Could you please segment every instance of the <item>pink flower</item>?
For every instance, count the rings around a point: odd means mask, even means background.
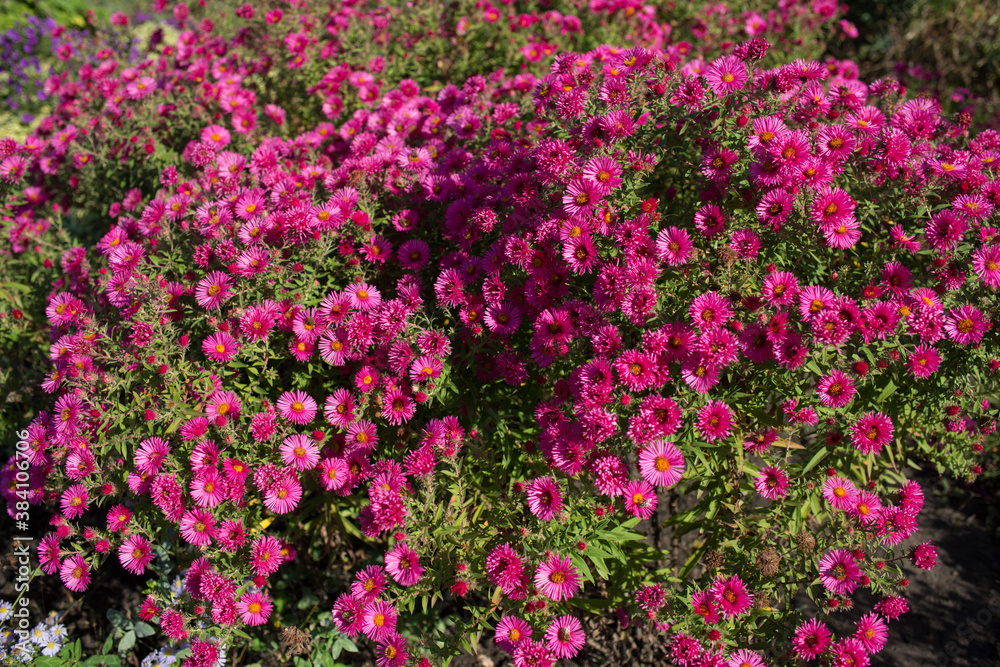
[[[546,631],[545,636],[547,647],[556,658],[574,658],[585,643],[586,636],[578,619],[569,615],[559,617],[553,620]]]
[[[795,632],[792,644],[795,652],[800,658],[811,661],[822,655],[829,648],[831,641],[831,632],[819,619],[811,619],[799,625]]]
[[[362,613],[363,625],[362,630],[369,639],[378,642],[383,641],[396,631],[398,614],[395,608],[387,602],[380,600],[376,600],[367,606]]]
[[[726,663],[726,667],[767,667],[759,654],[749,649],[740,649],[730,655]]]
[[[60,576],[65,586],[69,589],[75,592],[82,592],[86,590],[90,582],[89,568],[86,562],[82,556],[78,554],[73,554],[64,559],[60,567]]]
[[[995,289],[1000,287],[1000,246],[991,244],[982,246],[975,251],[972,256],[972,264],[973,268],[984,284]]]
[[[302,434],[294,434],[285,438],[280,449],[283,462],[295,470],[299,471],[311,469],[319,462],[319,449],[315,442],[310,436]]]
[[[702,616],[707,624],[713,624],[718,623],[721,619],[713,593],[710,591],[697,591],[692,595],[691,603],[694,611]]]
[[[642,476],[649,483],[656,486],[670,487],[680,481],[686,469],[686,464],[683,456],[679,449],[672,443],[668,441],[655,441],[639,452],[639,469]]]
[[[277,514],[285,514],[294,510],[297,506],[302,497],[302,487],[294,473],[281,474],[280,479],[266,489],[263,494],[264,505],[271,511]]]
[[[843,549],[835,549],[826,553],[819,561],[819,574],[821,582],[826,589],[839,596],[848,595],[854,591],[858,584],[862,573],[850,551]]]
[[[345,294],[349,297],[351,307],[355,308],[363,312],[368,312],[378,307],[382,301],[380,292],[369,284],[365,283],[354,283],[345,290]]]
[[[580,577],[569,556],[563,557],[553,554],[549,559],[538,566],[534,578],[534,582],[541,594],[553,601],[557,602],[573,597],[581,585]]]
[[[657,497],[653,488],[649,483],[644,480],[630,482],[626,487],[624,494],[625,509],[635,516],[645,519],[649,518],[655,511],[657,503]]]
[[[260,592],[249,592],[244,594],[236,604],[236,609],[244,623],[251,626],[263,625],[268,619],[273,608],[273,604],[268,597],[266,593]]]
[[[767,466],[761,470],[754,484],[756,491],[763,497],[772,500],[778,500],[788,494],[789,484],[788,477],[780,467],[772,466]]]
[[[119,548],[118,555],[121,565],[127,570],[135,574],[140,575],[144,573],[147,567],[153,558],[152,548],[148,540],[140,535],[133,535],[126,538]]]
[[[562,496],[559,491],[558,485],[552,478],[544,477],[533,480],[527,487],[527,496],[530,512],[543,521],[549,521],[555,518],[560,512],[562,508]]]
[[[850,403],[856,393],[855,386],[848,376],[839,370],[834,369],[830,375],[822,378],[818,384],[817,389],[821,403],[827,407],[840,408]]]
[[[913,353],[911,353],[907,361],[907,366],[915,378],[925,379],[931,375],[940,367],[941,359],[941,355],[933,345],[923,344],[916,347]]]
[[[746,65],[738,58],[732,55],[725,55],[712,63],[705,75],[706,82],[711,90],[720,97],[724,97],[741,89],[747,81],[747,74]]]
[[[364,568],[355,575],[355,580],[351,585],[351,594],[356,598],[364,603],[368,603],[378,599],[386,587],[386,580],[384,568],[376,565],[372,565]]]
[[[844,511],[849,511],[853,509],[857,499],[858,492],[855,486],[849,481],[839,476],[834,476],[829,478],[824,482],[823,489],[823,497],[837,509]]]
[[[686,230],[672,226],[659,232],[656,241],[657,256],[670,266],[680,266],[686,263],[694,247]]]
[[[886,624],[876,613],[869,613],[862,617],[856,624],[856,631],[854,638],[861,643],[865,650],[870,654],[878,653],[883,649],[888,639],[888,629]]]
[[[241,402],[238,397],[233,391],[215,391],[209,399],[206,408],[206,414],[218,424],[221,417],[222,424],[225,424],[227,419],[238,419],[241,408]]]
[[[750,610],[754,596],[748,592],[745,585],[736,574],[729,577],[718,576],[710,589],[725,618],[733,618],[739,616]]]
[[[376,667],[402,667],[406,662],[409,656],[406,647],[406,639],[401,635],[395,632],[383,639],[377,651]]]
[[[210,511],[195,508],[184,512],[180,519],[179,524],[182,536],[187,542],[196,546],[206,546],[210,544],[215,533],[215,520]]]
[[[395,581],[403,586],[413,586],[423,577],[424,569],[419,562],[419,554],[408,546],[405,542],[399,542],[385,555],[386,570]]]
[[[894,431],[893,423],[888,416],[880,412],[869,412],[851,426],[853,444],[863,454],[877,453],[885,445],[891,441]]]
[[[73,519],[77,518],[85,513],[88,507],[88,492],[86,487],[80,484],[76,484],[67,488],[63,493],[61,499],[61,505],[62,513],[69,519]]]
[[[949,338],[958,344],[965,345],[979,342],[990,327],[990,323],[984,318],[982,312],[970,305],[964,305],[949,311],[944,327]]]
[[[572,217],[584,215],[596,207],[600,200],[602,191],[598,184],[589,180],[577,179],[569,184],[562,199],[563,206],[568,216]]]
[[[314,399],[301,390],[292,392],[284,392],[279,398],[275,406],[280,416],[294,424],[301,425],[307,424],[315,417],[318,407]]]
[[[707,329],[724,326],[729,320],[732,315],[732,311],[727,300],[715,292],[709,292],[695,297],[689,309],[689,313],[696,326],[702,329]]]
[[[203,307],[210,310],[217,309],[231,296],[231,289],[228,276],[220,271],[214,271],[210,273],[198,283],[195,290],[195,297],[198,304]]]
[[[284,560],[281,551],[281,544],[276,538],[269,536],[262,536],[254,540],[250,548],[250,562],[257,576],[265,576],[277,571]]]
[[[730,433],[733,423],[731,410],[725,402],[713,399],[699,411],[697,427],[703,438],[710,443],[720,439],[725,439]]]
[[[213,334],[205,339],[202,344],[202,349],[207,357],[215,361],[226,363],[234,356],[238,348],[238,344],[232,336],[225,332],[220,331]]]
[[[518,644],[530,639],[532,635],[533,629],[527,622],[520,618],[512,616],[505,616],[500,619],[496,627],[494,642],[497,646],[508,653],[513,653]]]

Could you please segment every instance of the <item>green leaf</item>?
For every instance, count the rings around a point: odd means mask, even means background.
[[[807,473],[816,467],[829,453],[829,449],[825,446],[820,448],[820,449],[805,466],[802,471],[803,474]]]
[[[137,637],[140,638],[146,637],[155,634],[155,629],[147,623],[140,621],[135,624],[133,628]]]
[[[61,667],[63,663],[57,656],[43,656],[35,659],[32,663],[33,665],[43,667]]]
[[[118,647],[118,653],[124,653],[131,649],[136,644],[136,634],[134,630],[128,630],[119,642]]]
[[[888,384],[886,386],[882,391],[877,399],[877,403],[882,403],[887,398],[895,392],[897,388],[893,381],[889,380]]]
[[[123,613],[115,609],[108,609],[106,614],[109,621],[114,628],[124,631],[130,630],[132,624]]]

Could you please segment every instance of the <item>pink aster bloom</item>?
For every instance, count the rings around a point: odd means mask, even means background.
[[[972,256],[972,266],[982,282],[989,287],[995,289],[1000,287],[1000,245],[995,245],[991,244],[982,246],[975,251]]]
[[[646,448],[639,451],[639,468],[641,476],[649,483],[656,486],[670,487],[680,481],[686,469],[685,459],[679,449],[671,441],[654,441]]]
[[[549,559],[538,566],[534,578],[535,586],[544,596],[553,601],[557,602],[573,597],[581,585],[580,577],[570,558],[553,554]]]
[[[411,586],[416,584],[424,574],[424,569],[419,562],[419,554],[408,546],[405,542],[399,542],[386,554],[385,559],[386,570],[393,579],[402,586]]]
[[[856,487],[849,481],[840,476],[834,476],[829,478],[824,482],[822,492],[825,499],[833,505],[835,509],[846,511],[850,511],[856,503],[858,491]]]
[[[829,648],[831,641],[831,632],[819,619],[811,619],[799,625],[795,632],[792,644],[795,652],[800,658],[811,661],[819,657]]]
[[[849,377],[839,370],[834,369],[831,373],[820,380],[817,387],[817,392],[823,405],[832,408],[841,408],[850,403],[856,393],[855,386]]]
[[[364,620],[364,611],[368,605],[349,594],[341,594],[335,602],[332,609],[333,623],[340,631],[349,636],[355,636],[362,631]]]
[[[133,535],[126,538],[120,546],[118,551],[118,555],[121,565],[127,570],[137,575],[142,575],[153,558],[153,554],[151,546],[147,539],[139,535]]]
[[[307,424],[315,417],[318,407],[314,399],[301,390],[291,392],[285,392],[281,395],[276,403],[276,408],[279,415],[294,424],[301,425]]]
[[[416,405],[413,399],[401,388],[397,386],[390,386],[386,391],[383,397],[382,416],[387,422],[393,425],[398,426],[412,418],[416,410]]]
[[[376,652],[377,656],[376,663],[376,667],[402,667],[406,662],[409,656],[406,646],[406,639],[401,635],[394,632],[387,636],[380,644]]]
[[[255,626],[266,623],[273,608],[273,604],[265,592],[246,592],[239,600],[236,604],[236,609],[239,614],[241,619],[246,625]]]
[[[834,667],[866,667],[870,664],[868,654],[861,642],[851,637],[847,637],[834,644],[831,650],[832,663]]]
[[[302,487],[297,478],[292,474],[283,474],[280,479],[266,489],[263,494],[264,505],[271,511],[277,514],[285,514],[292,511],[298,506],[303,494]]]
[[[892,440],[894,429],[891,419],[886,415],[880,412],[869,412],[851,426],[852,440],[855,447],[863,454],[876,453]]]
[[[63,514],[69,519],[75,519],[84,514],[88,507],[88,499],[89,495],[86,486],[79,484],[75,484],[66,489],[61,497],[61,509]]]
[[[616,188],[621,185],[621,167],[615,159],[609,156],[601,156],[592,159],[585,165],[582,171],[582,178],[595,184],[601,197],[609,194]]]
[[[698,296],[693,301],[689,309],[689,313],[696,326],[702,329],[706,329],[724,326],[733,315],[728,300],[713,291]]]
[[[205,339],[202,344],[202,349],[206,356],[214,361],[225,363],[232,359],[238,349],[238,343],[229,333],[219,331]]]
[[[520,618],[512,616],[503,616],[497,624],[496,628],[494,641],[497,646],[508,653],[513,653],[518,644],[527,640],[532,636],[533,630],[530,624]]]
[[[226,390],[224,391],[217,391],[212,394],[209,399],[206,408],[206,415],[218,425],[224,425],[227,419],[238,419],[241,408],[241,402],[236,393]]]
[[[727,618],[735,618],[749,611],[753,600],[753,595],[747,591],[746,586],[736,574],[729,577],[719,576],[713,583],[711,591],[723,615]]]
[[[319,462],[319,449],[314,439],[304,434],[294,434],[284,438],[280,450],[283,462],[295,470],[299,471],[311,469]]]
[[[107,528],[113,532],[121,532],[129,525],[132,515],[131,511],[122,504],[118,504],[109,510],[107,516]]]
[[[577,179],[569,184],[562,198],[563,207],[569,217],[583,216],[597,206],[602,196],[602,190],[597,183],[589,180]]]
[[[772,466],[762,468],[754,483],[755,489],[761,496],[770,500],[777,500],[787,495],[789,487],[789,483],[787,475],[780,467]]]
[[[659,232],[656,239],[657,256],[670,266],[680,266],[687,263],[694,246],[686,230],[672,226]]]
[[[557,658],[574,658],[585,643],[586,636],[578,619],[569,615],[556,618],[551,623],[545,633],[546,644],[553,655]]]
[[[655,511],[657,503],[657,497],[653,488],[649,483],[644,480],[630,482],[625,488],[624,497],[625,507],[628,512],[642,519],[646,519],[653,515]]]
[[[767,667],[759,654],[749,649],[740,649],[730,655],[726,663],[726,667]]]
[[[327,491],[338,491],[343,488],[347,481],[349,472],[347,463],[341,458],[333,457],[322,459],[319,464],[320,478],[324,486]]]
[[[281,544],[276,538],[269,536],[261,536],[254,540],[250,548],[250,563],[257,576],[266,576],[277,571],[284,560],[281,550]]]
[[[89,585],[90,581],[89,567],[83,557],[78,554],[73,554],[64,559],[60,567],[60,576],[65,586],[69,589],[75,592],[82,592],[86,590]]]
[[[858,585],[862,573],[850,551],[843,549],[834,549],[826,553],[819,561],[819,576],[824,587],[835,595],[842,596],[851,594]]]
[[[699,432],[706,441],[711,442],[728,437],[733,424],[732,413],[730,408],[725,402],[713,399],[699,411],[697,426]]]
[[[368,603],[378,599],[386,587],[386,580],[384,568],[376,565],[372,565],[364,568],[355,574],[355,580],[351,585],[351,594],[359,600],[365,603]]]
[[[724,97],[739,90],[744,86],[748,79],[746,66],[742,60],[732,55],[725,55],[715,60],[709,67],[705,75],[706,82],[711,90],[719,97]]]
[[[544,477],[533,480],[526,489],[529,508],[533,515],[544,521],[549,521],[555,518],[560,512],[562,508],[562,497],[557,484],[551,477]]]
[[[924,379],[931,376],[940,366],[941,360],[941,355],[933,345],[923,344],[916,347],[913,353],[908,357],[907,364],[908,368],[915,378]]]
[[[382,301],[380,292],[377,289],[366,283],[354,283],[345,290],[345,294],[349,297],[351,307],[355,308],[363,312],[368,312],[378,307]]]
[[[885,622],[876,613],[869,613],[862,617],[856,624],[856,630],[854,638],[861,643],[865,650],[870,654],[878,653],[883,649],[888,639],[888,628]]]
[[[365,608],[362,615],[363,621],[362,631],[370,639],[377,642],[383,641],[396,631],[398,612],[390,603],[377,599]]]
[[[231,289],[228,275],[219,271],[214,271],[210,273],[198,283],[195,290],[195,298],[198,304],[203,307],[210,310],[219,308],[223,302],[231,296]]]
[[[979,342],[990,327],[990,323],[984,318],[981,311],[970,305],[964,305],[949,311],[944,327],[949,338],[957,344],[965,345]]]
[[[698,591],[693,594],[691,601],[694,611],[702,616],[706,624],[713,624],[718,623],[721,619],[716,601],[714,595],[710,590]]]
[[[208,508],[216,507],[226,499],[226,490],[220,475],[215,468],[210,467],[199,470],[189,484],[192,498],[199,507]]]
[[[425,381],[429,381],[439,377],[443,369],[443,365],[441,361],[434,356],[424,355],[416,359],[410,366],[409,375],[411,381],[415,383]]]
[[[215,533],[215,520],[210,511],[197,508],[184,512],[180,519],[179,524],[182,536],[187,542],[196,546],[206,546],[210,544]]]

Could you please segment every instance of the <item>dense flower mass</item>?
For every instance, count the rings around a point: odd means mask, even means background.
[[[823,31],[840,9],[833,2],[782,2],[774,12],[699,13],[689,40],[650,4],[594,2],[584,6],[462,2],[430,9],[385,3],[290,3],[265,11],[248,2],[216,25],[209,9],[180,4],[141,52],[93,41],[67,42],[74,66],[47,79],[53,110],[27,137],[0,139],[5,261],[47,277],[19,331],[42,347],[45,372],[23,450],[0,471],[0,491],[12,516],[42,502],[55,514],[36,552],[42,569],[82,593],[110,559],[137,576],[183,570],[183,587],[153,586],[140,613],[171,639],[192,641],[190,665],[215,665],[217,647],[305,610],[281,597],[300,566],[312,572],[350,541],[378,551],[330,596],[324,630],[373,642],[378,666],[450,658],[461,650],[458,640],[488,629],[518,667],[574,658],[587,643],[579,612],[609,608],[622,624],[649,623],[678,665],[763,665],[783,655],[860,665],[885,645],[887,623],[904,612],[902,560],[927,570],[937,562],[933,544],[897,549],[919,529],[920,487],[899,478],[896,464],[921,456],[963,475],[974,474],[997,414],[986,399],[996,388],[1000,134],[954,121],[930,98],[909,99],[897,80],[861,81],[852,62],[780,56]],[[850,636],[836,637],[822,619],[862,587],[879,599]],[[68,211],[92,222],[94,242],[76,246],[54,222]],[[445,600],[463,609],[446,631],[419,626]],[[474,70],[454,53],[475,44],[483,65]],[[672,549],[641,544],[640,521]],[[747,638],[774,632],[769,652]],[[801,610],[800,586],[820,605]]]

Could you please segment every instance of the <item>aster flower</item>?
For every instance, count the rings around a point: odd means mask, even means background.
[[[508,653],[513,653],[518,644],[526,640],[530,640],[533,630],[530,624],[520,618],[512,616],[503,616],[497,624],[496,628],[494,641],[497,646]]]
[[[220,331],[213,334],[205,339],[202,344],[202,349],[207,357],[215,361],[225,363],[232,359],[238,348],[238,344],[232,336],[225,332]]]
[[[716,601],[714,595],[709,589],[705,591],[698,591],[693,594],[691,602],[694,611],[702,616],[707,624],[717,624],[721,619]]]
[[[398,616],[397,610],[390,603],[380,600],[376,600],[365,607],[362,615],[363,621],[362,631],[370,639],[377,642],[383,641],[395,633]]]
[[[851,426],[853,444],[863,454],[877,453],[885,445],[892,440],[894,429],[891,419],[886,415],[880,412],[869,412]]]
[[[875,613],[870,613],[863,616],[856,624],[856,631],[853,638],[860,642],[867,653],[872,654],[880,652],[884,647],[888,639],[888,628],[884,621]]]
[[[557,658],[574,658],[584,645],[586,636],[578,619],[571,616],[560,616],[551,622],[545,634],[546,643],[551,653]]]
[[[696,326],[702,329],[724,326],[729,320],[732,314],[728,301],[715,292],[709,292],[695,297],[689,309],[689,313]]]
[[[354,283],[344,291],[350,300],[350,306],[364,312],[368,312],[377,308],[382,302],[381,295],[379,291],[367,283]]]
[[[831,650],[832,664],[835,667],[868,667],[869,663],[869,656],[862,643],[854,638],[846,637],[834,644]]]
[[[842,596],[851,594],[858,585],[862,573],[850,551],[843,549],[834,549],[826,553],[819,561],[819,576],[824,587],[835,595]]]
[[[159,471],[171,450],[170,446],[163,438],[153,436],[142,441],[135,455],[135,460],[136,470],[141,473],[153,475]]]
[[[126,538],[118,549],[118,556],[121,564],[125,569],[134,574],[139,575],[143,574],[153,558],[153,554],[151,546],[147,539],[139,535],[133,535]]]
[[[352,595],[346,593],[339,596],[334,603],[332,611],[334,625],[342,632],[349,636],[355,636],[362,631],[364,620],[364,611],[368,605],[359,600]]]
[[[763,497],[772,500],[778,500],[787,494],[789,487],[788,477],[780,467],[774,466],[767,466],[761,470],[754,483],[756,491]]]
[[[829,647],[831,643],[831,633],[827,626],[817,619],[811,619],[799,625],[795,632],[792,644],[795,652],[800,658],[811,661],[821,656]]]
[[[90,581],[90,576],[89,567],[83,557],[78,554],[73,554],[64,559],[59,569],[60,573],[60,577],[66,587],[75,592],[83,592],[88,588]]]
[[[725,402],[712,399],[706,406],[699,410],[697,426],[699,432],[706,441],[711,442],[721,439],[725,439],[729,434],[732,428],[733,422],[731,409]]]
[[[949,338],[957,344],[966,345],[979,342],[990,327],[990,323],[984,318],[981,311],[970,305],[964,305],[953,309],[949,312],[945,321],[944,328]]]
[[[715,580],[710,590],[723,615],[727,618],[735,618],[749,611],[753,600],[753,595],[747,591],[746,586],[736,574],[729,577],[718,576]]]
[[[76,484],[67,488],[63,493],[61,497],[61,509],[66,518],[71,519],[75,519],[83,515],[86,511],[89,505],[88,500],[89,496],[87,488],[81,484]]]
[[[213,271],[200,281],[195,288],[195,299],[199,305],[209,310],[218,309],[224,301],[228,299],[232,294],[228,276],[220,271]]]
[[[354,581],[351,585],[351,594],[357,599],[365,603],[369,603],[380,597],[386,586],[386,580],[384,568],[377,565],[370,565],[357,572]]]
[[[189,485],[192,498],[199,507],[210,508],[217,506],[223,502],[226,496],[222,479],[215,468],[205,468],[198,471],[194,476]]]
[[[859,519],[862,524],[869,525],[875,522],[882,508],[882,504],[877,494],[871,491],[857,491],[856,500],[852,509],[847,510],[849,514]]]
[[[553,519],[562,511],[562,496],[554,479],[548,477],[534,479],[526,489],[529,508],[533,515],[544,521],[549,521]]]
[[[582,171],[582,179],[595,183],[601,196],[605,196],[621,185],[621,167],[615,159],[609,156],[600,156],[590,160],[584,167]]]
[[[660,440],[654,442],[639,452],[639,469],[642,476],[648,483],[657,486],[669,487],[679,482],[685,471],[686,465],[684,457],[678,448],[672,442]]]
[[[726,667],[767,667],[759,654],[749,649],[740,649],[730,655],[726,663]]]
[[[318,407],[314,399],[301,390],[291,392],[284,392],[279,398],[275,406],[280,416],[294,424],[301,425],[309,423],[315,417]]]
[[[281,553],[281,544],[276,538],[269,536],[261,536],[254,540],[250,548],[250,563],[257,576],[266,576],[277,571],[284,559]]]
[[[206,413],[209,418],[213,419],[217,425],[225,424],[227,419],[238,419],[241,408],[241,402],[236,393],[227,390],[225,391],[215,391],[209,398],[206,407]]]
[[[355,419],[353,398],[348,390],[343,388],[334,390],[333,394],[327,398],[324,404],[324,415],[327,421],[332,425],[339,428],[345,428]]]
[[[630,482],[626,487],[624,493],[626,511],[642,519],[646,519],[653,515],[655,511],[657,503],[657,497],[653,488],[649,483],[644,480]]]
[[[399,542],[385,555],[386,570],[395,581],[403,586],[413,586],[423,577],[424,569],[419,562],[419,554],[408,546],[405,542]]]
[[[406,647],[406,639],[401,635],[394,632],[387,636],[380,644],[377,650],[377,656],[376,663],[377,667],[402,667],[406,662],[409,656]]]
[[[834,476],[828,478],[823,485],[823,495],[825,499],[833,505],[835,509],[846,511],[850,511],[854,506],[857,500],[857,496],[858,492],[855,486],[849,481],[840,476]]]
[[[265,592],[247,592],[236,602],[236,609],[244,623],[251,626],[262,625],[267,621],[273,608],[273,604]]]
[[[109,530],[113,532],[121,532],[125,530],[129,524],[132,516],[131,511],[122,504],[118,504],[109,510],[107,516],[107,525]]]
[[[586,215],[598,205],[602,196],[602,188],[596,183],[589,180],[578,179],[571,182],[567,187],[562,199],[563,207],[567,216],[574,217]]]
[[[557,602],[574,597],[581,584],[580,577],[569,557],[561,557],[554,553],[548,560],[540,564],[536,570],[534,581],[536,587],[544,596],[553,601]]]
[[[300,471],[314,468],[319,461],[319,449],[315,442],[310,436],[302,434],[294,434],[285,438],[281,445],[280,450],[283,462],[294,470]]]
[[[907,359],[907,367],[915,378],[924,379],[931,376],[940,366],[941,360],[941,355],[933,345],[921,344],[914,349]]]
[[[659,232],[656,241],[657,256],[670,266],[680,266],[687,263],[694,246],[686,230],[672,226]]]
[[[857,392],[853,383],[847,375],[840,371],[835,369],[830,374],[821,379],[817,386],[817,392],[823,405],[832,408],[840,408],[849,404]]]
[[[705,75],[706,82],[711,90],[719,97],[725,97],[741,89],[747,81],[747,74],[746,65],[738,57],[731,55],[725,55],[715,60],[709,67]]]
[[[383,397],[383,404],[382,417],[389,423],[397,426],[410,420],[415,413],[416,407],[415,403],[411,397],[402,389],[396,386],[391,386],[386,391]]]
[[[210,511],[197,508],[183,512],[179,522],[179,526],[182,536],[187,542],[196,546],[206,546],[210,544],[215,534],[215,520]]]
[[[1000,288],[1000,246],[991,244],[982,246],[975,251],[972,256],[972,266],[982,282],[987,286],[994,289]]]
[[[294,510],[298,505],[303,493],[301,485],[293,473],[282,474],[280,479],[266,489],[263,494],[264,505],[271,511],[277,514],[285,514]]]

